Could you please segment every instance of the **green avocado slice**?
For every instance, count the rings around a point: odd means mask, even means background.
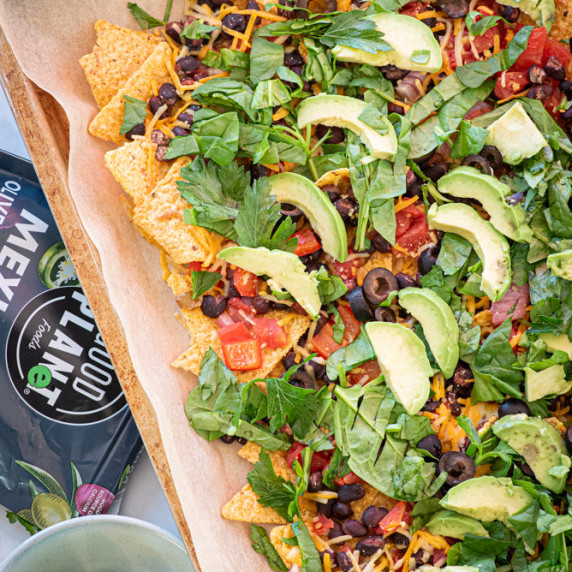
[[[546,343],[548,350],[552,352],[559,350],[566,352],[572,361],[572,343],[569,338],[567,334],[561,334],[557,335],[551,334],[540,334],[539,338]]]
[[[428,360],[423,342],[408,328],[399,324],[386,322],[368,322],[364,326],[386,382],[398,402],[402,404],[410,415],[416,414],[423,406],[429,397],[430,389],[430,377],[433,371]]]
[[[457,513],[453,511],[446,510],[442,510],[433,514],[425,526],[431,534],[441,536],[446,536],[463,540],[466,533],[478,536],[487,537],[489,536],[487,529],[477,520],[468,516]]]
[[[438,208],[436,203],[430,207],[427,215],[429,228],[458,234],[470,242],[483,265],[481,288],[493,302],[500,300],[507,291],[511,283],[511,264],[509,244],[504,236],[496,230],[490,222],[483,219],[475,209],[462,203],[456,203],[444,204]]]
[[[525,242],[529,243],[532,239],[532,231],[526,222],[523,208],[519,205],[509,206],[505,200],[511,193],[510,188],[493,176],[487,175],[475,168],[468,166],[462,166],[454,169],[438,180],[439,191],[457,198],[472,199],[480,202],[489,215],[491,224],[500,232],[509,238],[518,242]]]
[[[391,12],[385,12],[369,17],[376,25],[377,30],[383,32],[383,39],[394,49],[387,51],[379,51],[374,54],[357,49],[344,46],[335,46],[332,51],[337,60],[347,62],[353,62],[375,66],[393,65],[401,69],[432,73],[440,70],[443,62],[441,49],[430,28],[416,18]]]
[[[533,501],[533,497],[523,488],[513,484],[510,478],[498,478],[491,476],[482,476],[464,481],[450,489],[440,503],[443,508],[471,517],[484,522],[491,522],[496,520],[505,521],[510,517],[530,505]]]
[[[320,237],[324,251],[331,255],[340,262],[345,262],[348,253],[347,236],[344,223],[340,215],[327,196],[317,185],[305,177],[294,173],[285,172],[269,177],[271,188],[278,201],[291,204],[299,208],[305,215],[313,229]]]
[[[562,252],[550,254],[547,258],[547,267],[551,270],[553,274],[571,282],[572,280],[572,249],[570,250],[566,250]]]
[[[524,458],[539,482],[548,489],[558,494],[562,492],[566,483],[567,477],[571,462],[561,435],[554,427],[542,419],[528,416],[525,414],[506,415],[492,425],[493,433],[500,439],[505,442]]]
[[[499,0],[499,4],[513,7],[519,9],[533,19],[538,27],[544,26],[549,33],[555,21],[555,4],[554,0]]]
[[[459,348],[458,343],[459,333],[458,324],[452,311],[448,305],[439,295],[427,288],[408,287],[399,292],[399,304],[420,322],[425,336],[433,354],[446,379],[453,376],[459,357]]]
[[[397,140],[394,128],[386,116],[382,117],[386,132],[382,134],[359,119],[360,116],[367,106],[364,101],[351,97],[336,95],[321,94],[303,100],[297,109],[298,117],[298,127],[302,129],[307,125],[320,124],[333,127],[340,127],[349,129],[359,136],[375,158],[392,160],[397,152]]]
[[[316,279],[311,275],[305,272],[305,267],[298,256],[288,252],[277,250],[270,250],[263,247],[253,248],[234,246],[223,250],[218,254],[219,258],[257,275],[267,275],[280,288],[287,290],[314,320],[318,318],[321,305]]]
[[[564,366],[560,364],[556,364],[540,371],[536,371],[531,368],[525,368],[525,392],[527,401],[535,401],[549,395],[561,395],[569,392],[572,388],[572,381],[567,381]]]

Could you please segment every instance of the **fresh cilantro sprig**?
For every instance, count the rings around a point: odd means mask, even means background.
[[[191,279],[193,294],[191,299],[197,299],[203,294],[211,289],[218,281],[222,279],[222,275],[217,272],[201,271],[191,271]]]
[[[137,3],[128,2],[127,7],[141,29],[146,30],[165,25],[167,19],[170,13],[170,7],[172,4],[172,0],[169,0],[165,16],[166,16],[164,20],[159,20],[151,15],[141,8],[139,7]]]
[[[502,17],[497,15],[494,15],[483,17],[481,13],[477,11],[470,11],[465,18],[465,23],[470,33],[473,37],[482,35],[488,30],[495,26],[500,20],[509,26],[513,25]],[[477,22],[477,18],[480,18]]]
[[[186,26],[180,36],[191,40],[200,39],[208,37],[211,32],[219,28],[204,24],[201,19],[196,19],[198,20],[193,20],[190,24]]]
[[[261,555],[265,556],[271,569],[276,572],[287,572],[287,569],[281,558],[269,539],[266,530],[262,527],[251,523],[251,531],[250,535],[252,542],[252,548]]]

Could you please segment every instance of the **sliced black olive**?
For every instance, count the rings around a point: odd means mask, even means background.
[[[440,472],[446,471],[448,474],[446,482],[449,486],[454,486],[469,479],[474,477],[476,470],[475,462],[466,454],[454,451],[451,451],[443,454],[440,459],[438,467]]]
[[[399,288],[397,280],[391,271],[382,267],[370,270],[363,281],[363,291],[366,298],[372,305],[376,306],[387,299],[388,295],[393,291],[397,291]]]
[[[395,275],[400,290],[401,289],[409,287],[414,287],[418,286],[417,282],[415,278],[407,274],[401,272]]]
[[[325,143],[332,144],[339,144],[343,142],[345,138],[344,130],[339,127],[329,127],[320,124],[316,127],[316,131],[315,133],[317,138],[322,139],[330,130],[330,136],[325,141]]]
[[[464,18],[469,12],[469,0],[439,0],[439,5],[443,11],[445,11],[448,16],[455,19],[460,18]]]
[[[309,389],[314,389],[314,383],[311,376],[305,371],[301,367],[292,374],[288,380],[289,383],[294,386]]]
[[[326,193],[327,194],[330,201],[330,202],[334,203],[340,196],[340,190],[336,185],[330,184],[332,185],[327,185],[323,187],[322,186],[322,191]]]
[[[371,321],[373,318],[373,314],[369,305],[364,296],[363,288],[356,286],[353,289],[346,293],[346,297],[350,304],[350,306],[354,315],[357,320],[362,322]]]
[[[507,415],[522,414],[530,415],[530,410],[528,406],[524,401],[514,398],[509,398],[502,403],[499,407],[498,412],[498,417],[503,417]]]
[[[437,245],[433,245],[422,252],[419,258],[418,263],[418,269],[421,275],[424,275],[430,272],[437,260],[439,252],[439,248]]]
[[[565,79],[566,75],[566,71],[561,61],[555,56],[551,55],[548,59],[544,67],[544,70],[549,76],[557,81],[561,81]]]
[[[380,72],[382,72],[386,79],[393,80],[398,80],[403,78],[408,72],[407,70],[403,70],[393,65],[387,65],[380,67]]]
[[[383,253],[387,253],[391,251],[391,244],[376,231],[375,230],[371,240],[373,245],[376,251]]]
[[[517,21],[520,15],[520,10],[517,8],[509,6],[502,6],[501,15],[504,18],[509,22],[513,23]]]
[[[435,457],[438,458],[441,453],[442,448],[442,444],[437,435],[433,434],[425,437],[418,442],[416,446],[417,449],[425,450],[426,451]]]
[[[301,218],[303,214],[301,210],[297,207],[288,203],[281,203],[281,208],[280,212],[282,216],[289,216],[293,222],[297,222]]]
[[[374,312],[375,321],[394,323],[396,322],[396,317],[395,313],[391,308],[387,307],[378,306]]]
[[[224,435],[220,437],[220,439],[221,441],[226,444],[230,444],[234,442],[236,439],[236,437],[231,435]]]
[[[491,165],[488,160],[481,155],[475,154],[470,154],[463,159],[461,163],[463,165],[470,166],[481,170],[484,174],[489,175],[493,175],[494,171]]]

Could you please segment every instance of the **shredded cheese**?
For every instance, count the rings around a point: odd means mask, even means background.
[[[530,89],[531,88],[528,88],[518,93],[512,95],[504,99],[497,102],[498,104],[502,104],[519,97],[525,97]]]
[[[416,196],[403,200],[401,196],[400,196],[394,208],[396,214],[397,213],[415,203],[418,199],[418,197]]]
[[[438,23],[437,25],[431,28],[431,31],[434,32],[434,33],[445,29],[446,26],[442,23]]]
[[[517,332],[514,337],[510,340],[510,344],[513,349],[518,345],[524,333],[525,333],[527,329],[527,325],[522,323],[521,323],[518,328]]]
[[[276,122],[282,119],[288,115],[290,114],[289,110],[283,107],[280,107],[280,108],[277,112],[272,115],[272,119],[275,123]]]
[[[422,12],[416,15],[417,20],[422,20],[432,18],[436,18],[440,17],[443,18],[447,16],[446,12],[441,11],[429,10],[431,11]]]

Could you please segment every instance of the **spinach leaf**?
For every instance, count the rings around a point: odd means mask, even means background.
[[[193,125],[193,134],[198,144],[200,153],[207,159],[211,159],[222,166],[229,166],[233,160],[238,151],[239,127],[239,122],[237,113],[233,112],[217,115],[210,118],[206,118]]]
[[[304,45],[308,53],[308,60],[303,70],[303,76],[305,80],[320,83],[322,87],[322,91],[327,92],[329,89],[329,85],[334,75],[331,62],[323,46],[320,45],[310,38],[304,38]]]
[[[131,14],[134,18],[142,30],[146,30],[165,25],[165,21],[158,20],[149,14],[135,3],[131,2],[128,2],[127,7]]]
[[[267,558],[269,566],[274,572],[287,572],[287,569],[284,563],[268,537],[266,530],[262,527],[251,523],[251,530],[250,537],[252,541],[252,547],[254,550]]]
[[[271,108],[283,105],[287,103],[292,99],[289,91],[280,79],[279,79],[261,81],[257,86],[252,101],[252,109],[258,109]]]
[[[253,39],[250,55],[250,82],[255,85],[264,80],[270,80],[276,73],[279,67],[284,65],[284,49],[283,45],[268,41],[256,34]]]
[[[450,275],[454,274],[464,266],[470,255],[472,250],[472,246],[467,240],[456,234],[452,233],[445,233],[441,242],[441,248],[437,259],[437,263],[445,275]]]
[[[531,303],[535,304],[547,298],[560,298],[562,285],[562,280],[554,275],[548,270],[538,273],[531,273],[529,281],[529,290]]]
[[[532,267],[528,262],[527,259],[529,249],[529,245],[525,243],[514,243],[511,247],[511,257],[512,279],[514,284],[518,286],[524,285],[528,280],[529,273]]]
[[[470,154],[478,154],[482,149],[488,136],[488,130],[480,127],[474,126],[468,121],[463,120],[461,122],[458,136],[453,145],[451,152],[451,157],[461,159]]]
[[[180,36],[192,40],[205,38],[209,37],[209,33],[219,28],[212,26],[203,24],[205,23],[200,19],[196,19],[186,26]]]
[[[466,310],[454,312],[459,328],[459,357],[465,361],[475,353],[479,349],[480,335],[480,327],[477,325],[473,325],[473,318]]]
[[[292,528],[296,536],[301,553],[302,559],[302,572],[322,572],[323,569],[319,553],[304,521],[300,518],[292,523]]]
[[[218,281],[222,279],[222,275],[217,272],[201,271],[191,271],[191,280],[193,292],[192,299],[197,299],[203,294],[211,289]]]
[[[445,302],[450,303],[453,296],[453,288],[445,280],[443,271],[439,266],[435,265],[430,272],[421,277],[420,282],[422,287],[429,288],[439,295]]]
[[[481,13],[477,11],[470,11],[465,18],[465,23],[471,35],[475,37],[481,35],[501,21],[510,26],[510,23],[502,17],[496,15],[483,17]]]
[[[127,95],[123,95],[124,103],[124,116],[121,128],[120,129],[120,134],[122,135],[130,131],[133,127],[145,122],[147,111],[147,102],[137,99]]]
[[[322,477],[322,481],[325,486],[333,490],[337,490],[338,486],[335,482],[336,479],[343,476],[349,472],[349,468],[347,466],[347,457],[344,457],[339,448],[336,448],[328,465],[323,472]]]
[[[461,546],[460,560],[455,564],[478,567],[479,572],[497,572],[497,567],[494,560],[498,557],[502,557],[506,559],[508,549],[511,545],[508,541],[492,538],[481,537],[466,533]]]
[[[513,367],[515,357],[509,342],[512,326],[510,318],[489,335],[478,351],[473,362],[472,370],[484,380],[492,383],[502,392],[516,398],[522,397],[519,386],[523,379],[523,373]]]
[[[341,279],[336,275],[330,275],[326,269],[322,267],[316,272],[315,276],[318,281],[318,291],[322,304],[329,304],[342,296],[348,290]]]
[[[550,143],[553,149],[557,150],[560,149],[572,155],[572,143],[560,126],[554,120],[543,105],[541,101],[534,100],[526,98],[520,98],[519,100],[527,113]]]
[[[169,160],[184,156],[196,155],[199,151],[199,146],[196,138],[192,135],[187,135],[185,136],[175,137],[169,142],[167,150],[164,156],[165,160]]]
[[[549,185],[550,214],[550,218],[552,225],[552,230],[558,237],[572,239],[572,213],[568,205],[568,197],[564,197],[559,187],[551,181]]]
[[[335,381],[338,377],[341,369],[347,372],[375,358],[375,354],[364,330],[362,330],[356,339],[346,346],[332,353],[326,360],[326,367],[327,375],[330,380]]]

